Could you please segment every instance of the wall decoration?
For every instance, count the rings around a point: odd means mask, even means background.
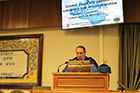
[[[43,43],[43,34],[35,34],[31,35],[27,35],[9,36],[1,36],[0,39],[0,88],[31,88],[36,85],[39,86],[41,85],[42,65],[42,61]]]

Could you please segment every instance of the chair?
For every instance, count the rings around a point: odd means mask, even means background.
[[[33,86],[33,91],[36,90],[51,90],[51,86]]]
[[[25,93],[23,91],[19,90],[14,90],[9,93]]]
[[[4,91],[0,90],[0,93],[6,93]]]

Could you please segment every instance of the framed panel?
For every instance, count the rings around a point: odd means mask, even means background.
[[[43,45],[43,34],[29,34],[31,35],[27,35],[9,36],[1,36],[0,39],[0,88],[31,88],[34,86],[41,86],[42,67],[42,63]]]

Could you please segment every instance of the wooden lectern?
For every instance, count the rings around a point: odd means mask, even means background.
[[[94,91],[98,92],[102,91],[107,92],[109,91],[109,73],[101,73],[85,72],[70,72],[62,73],[56,72],[58,73],[53,73],[53,89],[51,90],[58,91]]]
[[[32,92],[35,93],[123,93],[118,91],[117,90],[115,91],[109,91],[109,73],[100,73],[84,72],[70,72],[62,73],[56,72],[58,73],[53,73],[53,86],[52,90],[36,90]],[[137,91],[128,91],[125,93],[140,93]]]

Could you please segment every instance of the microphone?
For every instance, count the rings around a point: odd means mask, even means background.
[[[59,68],[63,65],[68,63],[68,61],[66,61],[66,62],[59,65],[57,71],[58,72],[59,72]]]

